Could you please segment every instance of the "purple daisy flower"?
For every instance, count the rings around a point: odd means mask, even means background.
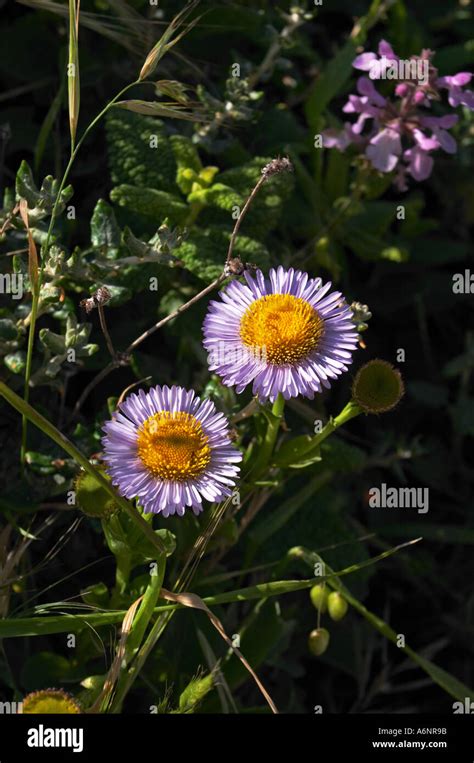
[[[292,269],[286,270],[281,266],[270,271],[268,280],[258,269],[254,278],[245,272],[246,285],[235,280],[220,295],[222,301],[211,301],[204,325],[204,347],[208,350],[210,370],[216,371],[227,386],[235,385],[238,394],[252,381],[253,392],[262,401],[269,400],[274,401],[280,391],[286,399],[300,395],[311,398],[324,387],[330,388],[330,381],[346,371],[358,342],[358,336],[352,318],[352,311],[339,292],[330,293],[331,283],[323,285],[320,278],[312,279],[306,273]]]
[[[106,434],[102,441],[107,472],[123,497],[130,499],[137,498],[146,513],[161,513],[165,517],[175,514],[184,515],[186,506],[191,508],[196,515],[202,511],[202,498],[212,502],[223,500],[230,495],[240,468],[236,464],[242,460],[242,454],[231,444],[227,420],[210,399],[201,401],[194,391],[175,386],[157,386],[146,393],[142,390],[132,394],[119,406],[120,410],[103,428]]]

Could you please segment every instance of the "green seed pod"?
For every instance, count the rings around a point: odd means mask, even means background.
[[[397,405],[404,393],[404,385],[400,372],[388,362],[380,359],[374,359],[359,369],[353,383],[352,390],[353,400],[367,413],[377,414],[391,410]]]
[[[348,608],[348,603],[339,592],[334,591],[329,594],[327,604],[330,617],[335,621],[342,620],[345,616],[347,612]]]
[[[308,641],[308,645],[309,649],[313,655],[317,656],[321,656],[326,650],[328,646],[330,638],[329,632],[324,628],[318,628],[320,629],[315,629],[309,634]]]
[[[86,472],[81,472],[76,479],[75,488],[77,505],[87,516],[104,519],[108,518],[117,512],[119,508],[113,499],[109,494],[96,479]],[[103,475],[106,476],[104,471]]]
[[[317,584],[310,589],[310,595],[312,603],[316,609],[322,613],[325,613],[327,609],[328,596],[327,587],[323,584]]]
[[[82,711],[76,700],[64,691],[57,689],[45,689],[28,694],[24,699],[22,703],[22,712],[25,714],[80,714]]]

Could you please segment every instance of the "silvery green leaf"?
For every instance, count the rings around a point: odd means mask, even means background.
[[[46,328],[42,328],[39,333],[39,337],[41,342],[44,346],[46,348],[55,354],[61,354],[65,352],[66,345],[65,344],[65,337],[54,333]]]

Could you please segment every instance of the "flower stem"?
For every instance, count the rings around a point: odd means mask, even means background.
[[[339,427],[358,415],[363,412],[358,404],[351,400],[338,415],[334,418],[331,417],[330,419],[323,428],[321,432],[312,439],[311,444],[311,450],[317,447],[331,434]]]
[[[105,338],[108,350],[113,360],[116,358],[116,354],[110,334],[108,330],[104,309],[103,305],[99,304],[98,309],[99,317],[101,328]]]
[[[115,597],[112,595],[112,599],[117,598],[125,593],[126,591],[130,576],[131,568],[131,556],[128,552],[123,554],[116,555],[116,561],[115,592]]]
[[[272,418],[268,424],[264,439],[262,443],[254,465],[251,469],[252,482],[261,477],[266,471],[267,467],[270,462],[274,449],[284,411],[285,401],[281,392],[279,393],[273,404],[271,412]]]

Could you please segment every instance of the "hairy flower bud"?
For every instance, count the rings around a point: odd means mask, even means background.
[[[404,385],[400,372],[388,362],[380,359],[374,359],[359,369],[353,383],[352,390],[353,400],[367,413],[377,414],[391,410],[397,405],[404,393]]]
[[[76,479],[75,486],[77,506],[88,516],[103,519],[107,519],[119,510],[118,506],[102,485],[87,472],[81,472]],[[104,477],[107,478],[107,476],[104,471]]]

